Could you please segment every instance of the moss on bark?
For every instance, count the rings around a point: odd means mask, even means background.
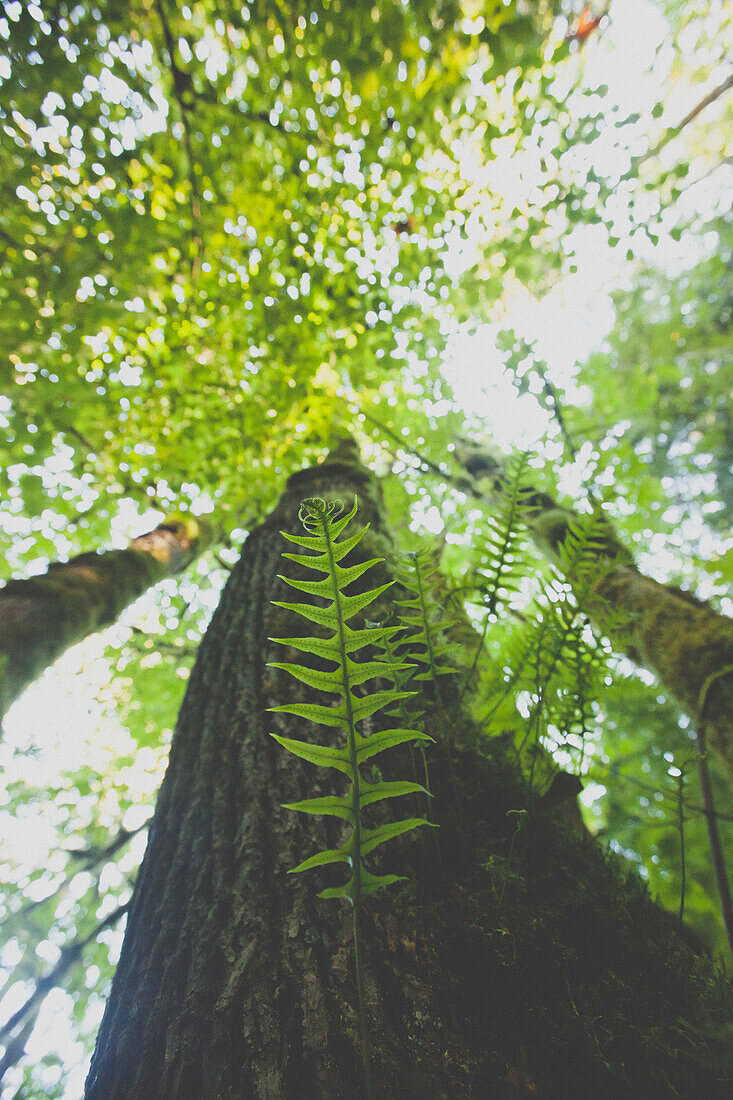
[[[733,622],[690,594],[672,586],[658,583],[631,567],[619,567],[602,575],[592,594],[602,600],[588,606],[601,625],[607,624],[609,637],[618,647],[636,651],[641,662],[654,671],[698,726],[705,725],[710,746],[725,764],[729,774],[733,776]]]
[[[673,585],[659,583],[639,571],[629,550],[619,541],[609,521],[597,550],[598,576],[589,599],[584,600],[584,609],[608,636],[614,647],[637,663],[647,666],[697,725],[705,727],[708,743],[733,778],[733,621],[703,601]],[[577,517],[572,511],[559,505],[549,494],[533,490],[525,491],[523,516],[535,545],[552,560],[556,561]],[[484,450],[463,445],[456,454],[475,483],[466,479],[463,488],[487,499],[502,489],[502,461]]]
[[[212,541],[213,529],[206,521],[173,515],[152,531],[132,541],[127,549],[102,553],[84,553],[65,563],[53,563],[45,574],[26,580],[11,580],[0,591],[0,717],[28,684],[69,647],[90,634],[114,622],[125,607],[160,579],[185,568]]]

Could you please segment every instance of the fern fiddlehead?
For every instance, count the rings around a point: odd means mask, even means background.
[[[339,564],[362,539],[369,525],[347,538],[339,538],[356,514],[357,503],[344,515],[342,502],[308,498],[301,503],[299,515],[308,535],[282,534],[286,539],[310,553],[282,555],[296,563],[326,575],[318,581],[280,577],[291,587],[329,602],[325,608],[309,603],[275,603],[330,631],[330,637],[291,637],[272,640],[326,660],[334,667],[325,671],[294,662],[272,662],[272,667],[281,669],[312,688],[341,697],[337,704],[291,703],[270,708],[343,731],[347,744],[333,747],[272,735],[282,747],[310,763],[335,769],[348,777],[352,788],[347,796],[327,796],[286,804],[286,808],[309,814],[336,816],[351,825],[351,834],[341,847],[322,851],[300,863],[291,874],[334,863],[345,863],[350,870],[347,883],[321,891],[319,897],[347,899],[352,904],[355,958],[361,1040],[366,1079],[366,1091],[369,1096],[369,1042],[365,1006],[361,906],[362,897],[404,878],[396,874],[376,875],[366,868],[362,859],[387,840],[429,823],[424,818],[410,818],[368,829],[361,820],[362,809],[376,802],[426,790],[422,785],[409,781],[366,781],[360,773],[360,766],[368,759],[393,746],[418,741],[432,741],[428,734],[413,729],[393,728],[363,736],[357,724],[381,710],[411,696],[412,692],[384,690],[358,695],[353,690],[372,679],[384,677],[390,666],[383,661],[353,661],[352,654],[382,641],[386,632],[394,633],[401,628],[353,628],[347,624],[390,587],[393,581],[351,596],[343,591],[383,559],[375,558],[349,566]],[[394,675],[410,667],[401,661],[391,668]]]

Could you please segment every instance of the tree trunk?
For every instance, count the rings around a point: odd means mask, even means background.
[[[210,524],[201,519],[172,517],[152,531],[131,541],[126,550],[82,554],[65,563],[52,563],[46,574],[26,580],[10,580],[0,591],[0,719],[20,693],[69,647],[94,632],[113,623],[125,607],[152,585],[165,577],[182,571],[212,542],[214,531]]]
[[[318,899],[317,890],[342,880],[324,869],[290,877],[286,872],[312,853],[342,842],[341,822],[286,811],[281,803],[341,791],[338,773],[316,768],[279,748],[268,732],[324,743],[330,731],[267,709],[299,697],[294,680],[266,663],[284,656],[271,637],[296,634],[298,619],[270,602],[293,597],[276,575],[297,568],[279,555],[289,548],[278,531],[298,532],[298,504],[304,496],[360,498],[360,519],[373,525],[354,555],[364,558],[391,553],[376,488],[366,471],[344,459],[294,475],[273,515],[248,538],[201,647],[181,711],[143,865],[135,888],[125,940],[87,1082],[86,1100],[337,1100],[363,1096],[349,903]],[[435,830],[422,829],[384,847],[371,868],[408,875],[411,880],[365,899],[366,988],[374,1058],[374,1095],[381,1098],[605,1098],[727,1095],[724,1073],[710,1065],[716,1044],[707,1029],[725,1013],[725,986],[680,938],[676,920],[652,905],[639,882],[609,861],[590,840],[570,833],[530,803],[526,786],[502,739],[484,744],[456,703],[428,701],[428,732],[452,731],[452,756],[438,743],[429,754]],[[378,756],[385,778],[408,778],[409,752],[397,749]],[[526,826],[516,833],[517,810],[529,810]],[[423,812],[418,796],[399,816]]]
[[[636,566],[630,552],[619,541],[609,521],[603,546],[598,555],[598,578],[584,602],[584,608],[618,651],[651,670],[698,727],[704,729],[710,747],[720,758],[733,778],[733,621],[693,595],[670,584],[662,584],[643,574]],[[536,547],[552,560],[556,560],[576,516],[546,493],[530,490],[525,494],[523,516]],[[490,502],[503,483],[501,463],[490,454],[462,447],[457,454],[472,478],[479,479],[481,484],[462,482],[461,488]]]

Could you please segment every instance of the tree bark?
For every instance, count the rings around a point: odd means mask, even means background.
[[[133,540],[125,550],[84,553],[65,563],[53,563],[44,575],[25,580],[10,580],[0,591],[0,719],[21,692],[70,646],[114,622],[125,607],[152,585],[165,577],[183,571],[213,540],[214,530],[206,520],[175,516],[170,518],[153,530]]]
[[[698,727],[705,728],[709,748],[718,755],[733,778],[733,621],[690,593],[670,584],[662,584],[639,571],[629,550],[618,539],[609,521],[603,545],[598,554],[598,577],[584,601],[584,609],[620,652],[651,670]],[[580,517],[545,493],[530,489],[525,495],[522,517],[537,548],[552,560],[556,560],[574,521]],[[474,483],[462,482],[462,488],[492,503],[502,484],[502,463],[489,453],[462,447],[457,454]]]
[[[355,557],[391,556],[376,487],[366,472],[342,456],[291,478],[276,511],[249,537],[202,644],[181,711],[143,865],[136,883],[123,949],[87,1081],[85,1100],[340,1100],[363,1096],[350,913],[347,902],[320,900],[316,890],[342,880],[333,867],[290,877],[287,873],[299,860],[342,841],[342,822],[293,813],[281,804],[312,795],[342,793],[337,772],[316,768],[278,747],[268,732],[325,743],[330,731],[267,708],[301,697],[292,678],[266,664],[284,657],[271,637],[295,635],[299,619],[270,603],[293,596],[276,574],[298,569],[279,555],[289,548],[278,531],[298,532],[298,503],[305,496],[360,498],[359,521],[372,524]],[[421,829],[384,847],[371,869],[408,875],[411,880],[365,899],[365,961],[376,1096],[387,1098],[607,1098],[727,1095],[726,1074],[708,1064],[715,1044],[706,1031],[725,1011],[726,994],[706,962],[698,962],[678,934],[675,920],[651,904],[638,880],[626,880],[591,841],[566,832],[546,813],[535,810],[516,764],[501,739],[485,743],[456,704],[426,698],[428,733],[452,732],[453,753],[436,743],[429,756],[435,830]],[[397,749],[376,758],[385,778],[409,778],[410,754]],[[526,809],[528,824],[517,833],[515,812]],[[412,797],[400,817],[424,808]]]

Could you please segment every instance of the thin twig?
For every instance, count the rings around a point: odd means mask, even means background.
[[[668,128],[654,147],[635,160],[635,167],[637,168],[649,159],[657,155],[666,144],[681,133],[683,129],[691,123],[703,110],[722,96],[733,86],[733,73],[730,76],[710,92],[676,125]]]
[[[684,802],[683,797],[684,777],[684,773],[681,768],[678,780],[678,817],[680,841],[681,879],[679,917],[680,921],[683,921],[686,889],[686,859],[684,829]]]
[[[42,1001],[51,989],[55,987],[72,966],[79,960],[85,947],[97,937],[101,932],[115,924],[128,910],[130,902],[119,906],[98,923],[90,933],[62,949],[58,962],[46,975],[38,980],[33,991],[21,1006],[0,1030],[0,1041],[5,1041],[19,1025],[23,1023],[31,1013],[37,1013]]]
[[[602,769],[621,781],[635,786],[654,795],[661,794],[664,801],[672,801],[671,796],[653,785],[620,772],[616,765],[606,764],[598,760],[593,760],[592,769]],[[684,803],[685,809],[705,816],[728,822],[733,824],[733,816],[725,813],[710,809],[703,805],[699,805],[685,801]]]
[[[64,850],[72,859],[79,861],[84,871],[89,872],[108,860],[127,844],[132,837],[149,828],[150,824],[150,818],[132,831],[121,827],[116,835],[109,844],[102,848],[89,847],[84,849],[69,848]],[[26,918],[37,909],[45,905],[52,899],[62,897],[70,885],[72,876],[65,878],[58,888],[39,900],[29,901],[22,905],[9,915],[15,923],[26,922]],[[73,873],[77,873],[76,867]]]
[[[7,1071],[15,1066],[25,1054],[26,1045],[35,1026],[40,1004],[33,1013],[29,1016],[20,1032],[12,1039],[8,1043],[0,1063],[0,1084]]]
[[[556,388],[548,377],[545,364],[535,359],[534,364],[535,369],[539,375],[547,402],[550,406],[550,411],[556,420],[569,455],[573,462],[577,456],[577,448],[565,420],[564,414]]]
[[[360,414],[381,431],[396,441],[403,450],[418,460],[426,469],[457,486],[460,481],[463,486],[464,491],[470,489],[470,482],[466,479],[458,478],[449,471],[446,467],[433,462],[408,445],[406,440],[388,426],[379,421],[371,414],[364,409],[360,407]]]
[[[83,862],[84,868],[87,870],[110,858],[133,837],[149,827],[151,820],[146,820],[143,824],[132,830],[121,827],[115,837],[103,848],[90,847],[85,849],[66,849],[69,855]]]
[[[704,97],[681,121],[676,127],[673,128],[677,134],[698,116],[706,107],[714,102],[733,86],[733,73],[729,77]]]

